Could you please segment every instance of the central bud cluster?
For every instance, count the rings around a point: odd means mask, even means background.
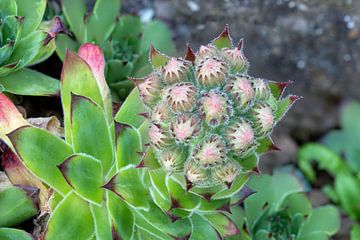
[[[150,111],[149,117],[150,123],[149,138],[161,165],[169,172],[183,172],[188,182],[195,186],[212,186],[222,183],[230,186],[236,177],[243,171],[242,160],[255,153],[261,139],[268,137],[275,123],[274,116],[276,109],[276,101],[266,80],[251,77],[247,75],[248,63],[242,52],[242,40],[236,48],[218,46],[220,42],[230,38],[226,30],[209,45],[201,46],[198,52],[194,53],[190,47],[185,58],[170,58],[158,52],[153,47],[150,57],[162,59],[163,63],[159,66],[155,66],[153,73],[143,79],[141,83],[137,85],[143,101]]]

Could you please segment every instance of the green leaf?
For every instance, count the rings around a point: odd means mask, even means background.
[[[304,224],[302,228],[300,229],[299,238],[300,239],[308,237],[309,235],[323,232],[329,236],[333,235],[334,234],[339,230],[340,226],[340,218],[338,210],[333,206],[328,205],[328,206],[319,207],[315,209]]]
[[[315,181],[316,179],[315,173],[312,167],[311,163],[314,159],[320,168],[320,169],[324,169],[330,172],[334,176],[341,172],[343,172],[346,168],[342,159],[334,152],[330,149],[322,145],[314,143],[310,143],[301,147],[298,153],[299,165],[300,169],[304,172],[311,181]]]
[[[150,61],[153,67],[155,68],[159,68],[165,66],[167,62],[168,62],[170,58],[160,52],[156,49],[155,49],[153,45],[151,45],[150,50]]]
[[[36,71],[29,69],[25,68],[20,70],[1,78],[0,82],[4,87],[6,92],[19,95],[42,96],[51,96],[58,95],[60,91],[60,83],[58,80]]]
[[[249,173],[242,173],[236,178],[230,188],[231,189],[225,189],[216,193],[216,194],[211,197],[212,200],[229,198],[230,197],[237,193],[245,184],[248,181],[249,177]]]
[[[130,126],[121,124],[119,124],[118,134],[116,148],[116,159],[118,168],[119,168],[132,164],[138,165],[142,157],[138,154],[142,152],[142,145],[139,133],[138,131]]]
[[[22,31],[22,37],[24,37],[30,34],[35,30],[38,28],[43,17],[45,11],[46,5],[46,0],[25,0],[27,1],[20,0],[16,0],[17,6],[17,15],[20,16],[24,17]]]
[[[138,16],[128,15],[122,15],[119,20],[112,34],[112,39],[115,40],[120,41],[129,37],[137,37],[141,34],[142,28],[142,24],[139,17]]]
[[[10,187],[0,192],[0,227],[9,227],[14,226],[21,223],[26,220],[36,215],[38,211],[36,200],[38,196],[38,189],[32,188],[27,192],[23,189],[16,187]],[[33,203],[33,201],[31,197],[35,198]]]
[[[80,57],[76,54],[72,52],[68,51],[65,58],[63,66],[61,81],[61,92],[64,117],[65,137],[67,142],[71,143],[72,141],[71,137],[70,122],[71,98],[71,93],[75,94],[89,98],[103,108],[103,102],[100,90],[96,79],[89,65]]]
[[[85,201],[79,197],[73,192],[69,192],[52,213],[52,214],[49,220],[45,234],[45,240],[58,240],[81,239],[89,239],[94,233],[94,223],[90,209],[89,204]]]
[[[194,194],[185,190],[182,185],[170,177],[167,177],[167,185],[172,201],[172,207],[178,208],[186,210],[192,210],[198,206],[200,202],[200,198]]]
[[[204,218],[206,218],[209,222],[219,233],[222,237],[229,237],[240,233],[239,229],[238,228],[234,222],[228,217],[225,214],[221,213],[215,213],[217,212],[210,214],[204,214]]]
[[[134,88],[134,89],[126,99],[125,101],[118,112],[115,117],[115,119],[117,122],[129,125],[137,129],[145,121],[144,117],[139,115],[139,113],[147,112],[146,108],[143,103],[140,97],[139,92],[137,88]]]
[[[76,52],[77,51],[79,47],[79,43],[75,41],[70,37],[69,36],[64,34],[61,34],[57,36],[55,40],[56,46],[56,52],[59,58],[63,61],[64,61],[67,49],[71,51]]]
[[[70,184],[77,193],[86,200],[100,205],[103,199],[103,191],[101,187],[103,183],[102,179],[102,167],[100,161],[90,156],[86,155],[79,154],[75,154],[67,158],[59,167],[60,170],[69,184]]]
[[[229,33],[229,29],[227,25],[226,24],[225,28],[221,34],[213,40],[212,39],[211,44],[218,48],[218,49],[227,48],[232,48],[232,41]]]
[[[62,161],[73,153],[71,146],[59,138],[43,129],[27,126],[19,128],[8,135],[11,142],[15,148],[16,152],[26,166],[31,172],[64,196],[71,189],[65,180],[57,167]]]
[[[272,94],[275,99],[279,99],[281,97],[285,90],[288,85],[292,83],[292,81],[284,82],[267,81],[270,88],[270,90]]]
[[[360,225],[353,224],[355,225],[352,226],[351,233],[351,240],[355,240],[360,239]]]
[[[131,239],[134,231],[135,222],[133,214],[131,209],[117,196],[113,193],[108,193],[108,207],[112,224],[112,228],[115,232],[117,236],[118,237],[114,239]]]
[[[190,219],[192,223],[192,232],[189,240],[196,240],[203,239],[205,235],[207,237],[205,238],[211,240],[216,239],[220,239],[219,237],[219,233],[204,219],[200,216],[196,214],[193,214]]]
[[[177,52],[176,51],[175,45],[172,40],[171,32],[164,23],[156,20],[148,23],[144,26],[143,27],[143,32],[141,44],[141,53],[145,53],[148,54],[150,47],[151,43],[157,49],[162,52],[169,55],[173,55]]]
[[[0,14],[0,18],[4,19],[8,16],[15,15],[17,14],[17,10],[16,1],[12,0],[2,0],[0,3],[0,10],[1,8]]]
[[[11,70],[13,71],[17,70],[27,65],[35,58],[39,51],[43,46],[43,43],[47,35],[45,32],[39,31],[34,31],[18,42],[11,56],[7,61],[6,63],[14,63],[19,61],[19,63]]]
[[[113,144],[111,138],[109,127],[106,120],[104,112],[99,106],[88,98],[82,96],[72,95],[71,102],[71,133],[73,146],[75,153],[86,153],[101,161],[104,175],[108,172],[114,160],[113,152]]]
[[[106,76],[107,76],[106,80],[109,84],[111,83],[115,84],[120,81],[127,81],[127,77],[132,75],[130,75],[130,74],[132,70],[132,64],[121,60],[116,59],[112,59],[108,61],[107,62],[107,71]],[[133,88],[133,84],[131,84],[132,86]]]
[[[88,42],[95,41],[99,46],[109,37],[115,26],[116,19],[120,11],[121,0],[97,0],[93,9],[93,11],[88,20],[87,31],[88,36],[87,40]]]
[[[299,98],[299,97],[294,95],[290,95],[282,99],[280,99],[277,103],[277,108],[274,115],[274,119],[276,122],[280,121],[291,107]]]
[[[28,233],[22,230],[9,228],[4,228],[0,227],[0,239],[5,240],[33,240],[33,237]]]
[[[276,172],[273,176],[266,175],[264,174],[259,177],[253,175],[250,179],[247,185],[256,192],[247,198],[244,202],[245,209],[248,223],[248,228],[252,229],[255,223],[261,216],[264,211],[265,211],[264,206],[268,206],[268,209],[276,211],[280,208],[282,203],[286,196],[293,193],[302,191],[302,188],[294,177],[288,174],[280,173]]]
[[[95,205],[90,205],[90,208],[93,216],[93,220],[95,225],[95,235],[97,240],[112,240],[112,228],[111,228],[109,212],[106,204],[104,204],[100,207]]]
[[[148,209],[149,205],[148,200],[149,196],[148,189],[144,185],[141,179],[141,169],[135,168],[131,165],[121,169],[119,171],[104,187],[116,193],[119,197],[123,199],[129,204],[136,208]]]
[[[70,29],[74,34],[76,38],[80,43],[84,43],[87,42],[87,29],[84,20],[87,9],[86,2],[83,0],[71,1],[73,0],[61,0],[63,13],[64,13],[66,20],[70,26]]]
[[[0,65],[1,65],[8,60],[11,55],[13,51],[14,43],[12,42],[10,42],[5,45],[3,45],[0,49]],[[1,42],[1,38],[0,36],[0,40]]]

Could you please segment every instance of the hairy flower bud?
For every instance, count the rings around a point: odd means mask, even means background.
[[[178,172],[183,170],[185,159],[186,161],[187,155],[187,151],[182,148],[178,147],[174,146],[176,147],[171,147],[162,151],[159,155],[160,164],[163,166],[166,171],[171,172]]]
[[[156,74],[150,74],[150,75],[142,79],[133,79],[136,83],[140,82],[137,86],[139,90],[141,98],[146,105],[151,106],[155,105],[160,99],[161,98],[161,94],[162,86],[161,81],[158,75]]]
[[[165,66],[164,65],[163,72],[163,77],[166,84],[172,84],[185,81],[186,77],[186,73],[187,73],[191,64],[189,61],[184,60],[176,58],[171,58]]]
[[[185,167],[184,171],[186,179],[193,184],[198,185],[206,185],[208,181],[210,176],[209,172],[205,169],[201,167],[193,161],[188,161],[185,163]]]
[[[170,128],[173,136],[178,142],[183,143],[188,143],[194,136],[198,135],[201,128],[200,120],[199,118],[195,116],[191,116],[187,114],[183,114],[176,117],[176,118],[171,124]]]
[[[197,78],[198,82],[201,86],[208,87],[212,87],[224,84],[225,82],[225,78],[228,72],[227,68],[224,62],[216,58],[206,58],[202,61],[201,61],[197,68]]]
[[[225,183],[229,188],[233,182],[238,175],[241,170],[241,166],[238,164],[234,162],[227,162],[214,169],[213,173],[214,177],[217,182],[221,182]]]
[[[170,108],[175,112],[180,112],[191,111],[193,108],[196,102],[196,96],[197,94],[195,86],[191,83],[187,83],[181,82],[183,83],[177,83],[171,86],[166,92],[166,99]]]
[[[253,150],[256,145],[255,133],[250,123],[242,119],[238,122],[235,122],[229,126],[226,132],[226,136],[225,137],[230,148],[232,150],[237,153],[237,154],[242,156],[246,155],[252,150]]]
[[[209,136],[193,150],[193,159],[201,166],[205,168],[212,167],[216,166],[224,161],[226,156],[226,148],[224,140],[218,135],[212,134],[214,135]]]
[[[252,84],[255,91],[255,96],[256,100],[267,100],[270,94],[270,90],[267,83],[263,80],[258,78],[252,78]]]
[[[151,119],[153,122],[160,123],[165,123],[167,119],[171,118],[173,115],[166,102],[164,101],[162,101],[155,107],[153,113],[152,111]]]
[[[167,132],[158,124],[151,124],[149,131],[149,138],[151,142],[155,147],[160,148],[171,145],[172,141],[172,140]]]
[[[252,109],[251,117],[252,117],[254,121],[254,125],[256,132],[259,137],[263,137],[267,135],[272,130],[274,123],[274,117],[272,108],[268,105],[267,104],[257,103]]]
[[[248,109],[248,107],[252,102],[255,95],[255,92],[253,88],[250,80],[249,77],[243,76],[234,76],[229,82],[226,87],[226,89],[230,94],[237,105],[239,110],[243,111]]]
[[[212,91],[204,94],[200,101],[201,103],[200,111],[202,116],[207,124],[210,126],[215,127],[226,122],[228,120],[232,113],[232,108],[225,94],[222,94],[216,91]]]
[[[248,66],[248,62],[243,54],[242,49],[238,47],[237,47],[233,49],[225,49],[223,52],[224,57],[230,65],[232,72],[244,72],[246,71]]]

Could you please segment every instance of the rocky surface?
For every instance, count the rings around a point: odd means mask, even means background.
[[[282,124],[281,130],[288,132],[298,142],[302,142],[316,139],[327,130],[337,126],[338,106],[347,99],[355,98],[360,99],[359,81],[360,69],[360,1],[354,0],[300,0],[296,1],[282,0],[241,0],[236,1],[202,0],[134,0],[123,2],[123,11],[138,13],[145,19],[152,17],[157,17],[167,22],[174,32],[174,39],[180,52],[185,51],[185,43],[190,42],[195,49],[202,43],[206,43],[222,30],[225,24],[229,24],[234,40],[244,37],[245,41],[245,52],[251,64],[250,75],[281,81],[293,80],[294,84],[290,87],[290,91],[305,97],[302,101],[297,103]]]

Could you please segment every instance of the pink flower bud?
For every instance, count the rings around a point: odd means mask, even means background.
[[[149,106],[153,106],[160,100],[161,96],[162,85],[159,76],[155,74],[151,74],[143,79],[143,81],[137,85],[138,89],[139,89],[140,95],[144,103]]]
[[[187,180],[192,183],[196,185],[205,185],[207,182],[209,178],[209,172],[205,169],[196,164],[195,162],[191,161],[187,161],[185,164],[185,175]]]
[[[226,184],[229,188],[233,182],[237,176],[238,176],[241,171],[241,166],[233,161],[229,162],[223,164],[214,169],[213,174],[214,177],[217,182],[221,182]]]
[[[243,54],[243,53],[242,49],[235,48],[233,49],[225,49],[223,53],[223,55],[226,60],[231,67],[232,72],[235,73],[241,72],[241,73],[246,71],[248,66],[248,62]]]
[[[230,125],[226,131],[226,136],[225,138],[227,141],[229,148],[238,154],[244,156],[256,147],[255,133],[250,123],[242,119],[239,119],[241,120]]]
[[[240,110],[246,111],[249,106],[252,102],[253,99],[255,95],[255,92],[249,79],[249,77],[243,76],[234,76],[236,77],[231,78],[230,82],[227,84],[226,89],[230,94],[236,103],[238,107],[239,111]]]
[[[191,83],[187,82],[188,83],[181,82],[183,83],[176,83],[166,90],[166,99],[171,109],[175,112],[181,112],[190,111],[194,108],[196,101],[196,96],[197,94],[195,86]]]
[[[207,124],[213,127],[219,126],[218,125],[226,122],[232,114],[232,108],[225,94],[222,94],[217,91],[213,90],[208,93],[205,93],[201,99],[200,100],[200,111],[202,116]]]
[[[155,123],[151,124],[149,131],[149,137],[150,141],[155,147],[160,148],[165,147],[171,145],[173,141],[171,139],[169,135],[159,124],[153,124]]]
[[[195,136],[200,132],[201,128],[200,120],[199,118],[195,116],[191,116],[187,114],[182,114],[184,115],[179,115],[171,124],[170,128],[173,136],[177,141],[183,143],[187,143]]]
[[[191,65],[192,64],[188,61],[176,58],[171,58],[168,62],[164,67],[162,71],[163,71],[163,77],[166,84],[171,84],[179,82],[183,82],[186,78],[186,75]]]
[[[218,135],[214,134],[209,136],[204,140],[204,141],[197,146],[196,147],[193,152],[193,159],[201,166],[205,168],[212,167],[216,166],[223,162],[226,156],[226,149],[224,140]]]
[[[171,147],[161,152],[159,156],[160,162],[166,171],[171,172],[178,172],[183,170],[185,159],[186,161],[187,155],[187,151],[179,147]]]
[[[270,94],[270,90],[267,83],[263,80],[258,78],[253,78],[252,80],[252,84],[255,92],[255,96],[256,100],[266,100],[269,98]]]
[[[270,133],[273,127],[274,123],[274,117],[272,108],[269,105],[265,104],[258,103],[253,107],[251,115],[254,120],[254,124],[256,132],[259,137],[263,137]]]
[[[208,87],[212,87],[221,85],[225,83],[225,79],[227,75],[228,71],[228,70],[224,62],[218,59],[214,58],[205,58],[205,59],[201,61],[197,67],[197,78],[198,82],[201,86]]]

